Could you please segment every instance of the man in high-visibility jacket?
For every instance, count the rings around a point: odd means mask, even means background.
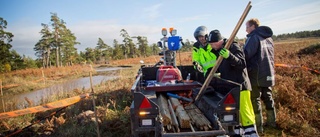
[[[240,93],[240,121],[245,133],[243,134],[246,136],[257,137],[258,133],[256,132],[255,121],[255,115],[253,110],[251,101],[250,96],[251,85],[248,76],[246,68],[246,64],[244,54],[243,52],[236,42],[232,43],[229,50],[224,47],[226,43],[227,39],[222,39],[221,35],[219,30],[214,30],[209,33],[207,40],[208,45],[205,46],[199,49],[198,53],[199,61],[200,65],[201,65],[206,76],[210,73],[211,69],[216,65],[216,61],[220,55],[224,58],[220,65],[218,69],[221,78],[233,81],[238,83],[242,85]],[[240,126],[235,130],[236,134],[240,136]]]
[[[208,31],[206,27],[204,26],[201,26],[197,27],[194,33],[194,37],[197,41],[194,43],[192,53],[192,58],[193,64],[195,69],[202,73],[203,73],[203,69],[201,65],[200,66],[200,62],[199,49],[203,47],[207,46],[207,43],[208,44],[206,40],[208,36]]]

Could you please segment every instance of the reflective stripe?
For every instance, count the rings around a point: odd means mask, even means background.
[[[234,131],[236,135],[240,135],[240,129],[234,129]]]
[[[244,129],[245,131],[245,133],[254,132],[256,132],[256,129],[253,127],[249,127]]]
[[[202,65],[203,67],[206,68],[210,66],[211,67],[211,66],[214,66],[216,62],[216,60],[211,60],[212,61],[207,62]],[[210,66],[210,65],[212,65]]]

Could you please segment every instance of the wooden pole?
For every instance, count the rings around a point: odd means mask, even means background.
[[[42,77],[44,85],[46,84],[45,77],[43,69],[42,70]]]
[[[3,107],[2,105],[3,109],[3,112],[6,112],[5,107],[5,106],[3,98],[3,93],[2,86],[3,88],[2,81],[0,78],[0,87],[1,97],[2,103]]]
[[[226,49],[230,49],[229,48],[233,42],[235,37],[237,33],[240,28],[240,27],[244,21],[252,6],[250,0],[246,8],[243,13],[236,26],[228,40],[225,47]],[[213,77],[215,72],[216,72],[223,59],[223,57],[221,56],[219,56],[216,62],[216,64],[210,72],[204,83],[195,99],[195,101],[196,101],[202,97],[202,95],[203,91],[207,88]]]
[[[0,86],[1,96],[3,96],[2,84],[2,80],[0,78]]]
[[[95,117],[95,119],[96,123],[95,121],[97,129],[97,133],[98,137],[100,137],[100,134],[98,121],[96,107],[95,100],[95,96],[93,87],[92,76],[92,71],[90,71],[90,80],[91,90],[93,97],[92,95],[93,106]]]

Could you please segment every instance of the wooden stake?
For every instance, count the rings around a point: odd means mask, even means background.
[[[2,80],[0,78],[0,84],[1,96],[3,96],[2,85]]]
[[[171,125],[171,121],[172,121],[171,119],[170,112],[168,108],[168,103],[166,98],[163,94],[159,94],[158,101],[159,106],[161,115],[163,119],[163,124],[164,126]]]
[[[185,109],[189,115],[191,119],[194,124],[198,129],[208,131],[210,129],[212,129],[211,124],[209,121],[197,107],[197,106],[192,103],[192,104],[189,105],[185,107]]]
[[[177,98],[169,97],[169,98],[171,102],[176,115],[180,124],[180,127],[183,128],[190,128],[190,125],[191,121],[190,123],[191,120],[189,116],[182,105],[181,104]]]
[[[100,134],[98,121],[96,107],[95,100],[95,96],[93,87],[92,76],[92,71],[88,72],[90,73],[90,82],[92,94],[93,95],[92,98],[94,111],[96,124],[97,129],[97,133],[98,137],[100,137]]]
[[[226,49],[230,49],[229,48],[233,42],[235,37],[243,22],[250,10],[252,6],[251,5],[251,1],[249,1],[249,2],[241,17],[238,22],[236,26],[228,40],[225,46]],[[207,89],[207,88],[213,77],[215,72],[216,72],[223,59],[223,57],[221,56],[219,56],[216,62],[216,64],[210,72],[204,83],[195,99],[195,101],[196,101],[202,97],[202,94],[205,89]]]
[[[2,103],[3,107],[2,105],[3,111],[4,112],[6,112],[5,107],[4,101],[3,98],[3,93],[2,86],[3,88],[2,84],[2,80],[0,78],[0,87],[1,95]]]

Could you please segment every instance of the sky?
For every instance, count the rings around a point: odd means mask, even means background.
[[[184,40],[195,41],[193,34],[194,30],[199,26],[203,25],[207,27],[209,31],[216,29],[220,30],[222,36],[228,38],[231,34],[249,1],[245,0],[1,0],[0,16],[8,22],[7,27],[5,31],[13,33],[12,49],[16,50],[20,54],[35,59],[35,52],[33,49],[36,43],[40,40],[41,36],[39,32],[42,28],[41,23],[50,24],[51,13],[57,13],[58,17],[66,22],[66,26],[77,37],[77,41],[82,44],[74,46],[80,51],[84,51],[88,47],[93,48],[97,46],[98,39],[100,38],[111,47],[115,38],[121,43],[120,30],[125,29],[131,37],[136,36],[144,36],[148,38],[149,45],[156,43],[162,38],[161,29],[173,27]],[[252,7],[245,20],[252,18],[258,18],[262,25],[271,27],[275,35],[300,31],[308,31],[320,29],[320,0],[251,0]],[[246,38],[245,25],[245,21],[236,35],[239,38]]]

